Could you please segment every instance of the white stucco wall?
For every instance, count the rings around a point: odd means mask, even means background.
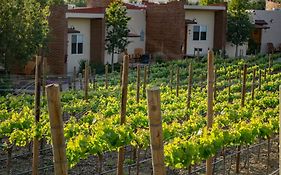
[[[276,47],[278,47],[279,44],[281,44],[281,12],[280,10],[272,11],[260,10],[256,10],[251,12],[251,17],[254,23],[255,20],[264,20],[269,24],[266,26],[270,27],[270,29],[262,30],[261,49],[261,53],[267,53],[267,43],[271,42]]]
[[[225,49],[226,51],[226,55],[230,57],[235,57],[236,48],[237,47],[229,42],[227,42],[226,45]],[[237,53],[239,57],[243,57],[247,55],[246,54],[248,47],[248,43],[246,42],[247,43],[242,44],[244,45],[238,46]]]
[[[140,37],[129,37],[130,44],[127,47],[128,54],[134,54],[134,49],[137,48],[143,48],[144,53],[145,51],[146,32],[146,11],[144,10],[136,10],[128,9],[127,11],[127,15],[132,18],[130,20],[128,23],[128,28],[130,29],[130,33],[140,35],[143,30],[144,36],[144,40],[142,41],[141,42]],[[110,63],[111,65],[111,55],[109,55],[106,51],[105,54],[105,63]],[[115,57],[114,61],[115,63],[119,61],[120,61],[121,57],[122,54],[119,55],[115,54],[114,59]]]
[[[214,34],[214,11],[193,10],[186,10],[185,15],[185,19],[189,19],[191,20],[196,19],[197,23],[198,24],[188,24],[187,35],[187,41],[186,46],[187,46],[186,50],[186,54],[192,56],[194,55],[194,48],[202,48],[202,53],[201,51],[200,55],[206,55],[208,51],[208,48],[211,49],[213,48]],[[204,41],[193,41],[193,27],[194,25],[198,25],[207,26],[207,39]]]
[[[83,54],[71,54],[71,36],[74,34],[68,34],[68,43],[67,41],[68,46],[67,47],[68,51],[67,69],[67,73],[69,73],[73,72],[74,65],[78,71],[79,65],[79,61],[83,59],[85,60],[89,60],[90,58],[90,19],[86,19],[76,18],[77,19],[72,18],[68,18],[68,26],[69,28],[73,27],[81,33],[78,33],[83,35]]]

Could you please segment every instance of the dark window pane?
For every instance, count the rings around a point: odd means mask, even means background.
[[[72,35],[72,38],[71,43],[77,43],[77,35]]]
[[[78,54],[82,54],[83,52],[83,43],[78,43]]]
[[[194,32],[193,35],[193,40],[199,40],[199,32]]]
[[[71,52],[72,54],[76,54],[76,43],[72,43],[71,48]]]
[[[193,26],[193,32],[199,32],[200,30],[200,26]]]
[[[201,32],[201,36],[200,40],[206,40],[206,34],[208,33],[204,32]]]

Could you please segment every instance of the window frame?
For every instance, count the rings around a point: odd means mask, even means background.
[[[84,35],[82,34],[72,34],[71,37],[71,55],[83,55],[84,53]],[[73,42],[74,38],[72,37],[76,37],[76,42]],[[75,45],[75,52],[73,46]],[[81,50],[79,53],[80,48]]]
[[[207,41],[207,34],[208,30],[207,25],[193,25],[193,36],[192,40],[195,41]]]

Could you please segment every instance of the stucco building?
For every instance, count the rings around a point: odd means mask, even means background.
[[[186,5],[181,1],[176,1],[164,4],[151,3],[146,1],[141,4],[133,4],[125,3],[127,10],[127,15],[131,18],[128,24],[130,31],[128,38],[130,42],[127,48],[128,54],[134,54],[136,49],[140,50],[144,53],[150,54],[154,57],[160,56],[164,59],[175,59],[182,58],[186,56],[195,56],[197,52],[201,55],[207,54],[208,49],[219,50],[224,50],[226,41],[226,4],[222,4],[210,6],[196,6]],[[53,37],[49,45],[50,48],[47,55],[50,74],[72,74],[74,66],[79,67],[80,60],[89,60],[92,64],[101,65],[111,62],[111,57],[105,49],[105,10],[109,3],[109,0],[88,0],[88,6],[82,8],[70,7],[72,8],[61,7],[50,17],[50,21]],[[120,61],[121,55],[115,55],[114,63]]]

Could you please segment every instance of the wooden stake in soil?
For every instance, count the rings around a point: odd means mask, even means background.
[[[259,92],[261,90],[262,78],[262,72],[263,71],[259,70]]]
[[[44,54],[42,54],[42,60],[43,58],[42,63],[42,75],[43,73],[42,80],[42,96],[44,97],[46,93],[45,91],[46,81],[46,65],[47,67],[46,61],[47,61],[45,57],[44,58]]]
[[[36,58],[36,62],[35,79],[35,109],[34,107],[35,113],[35,121],[36,125],[39,121],[40,117],[40,100],[41,82],[41,57],[37,56]],[[33,153],[32,170],[32,175],[38,175],[39,173],[38,169],[39,163],[39,139],[36,137],[34,137],[33,142]]]
[[[54,160],[54,165],[55,175],[67,175],[68,173],[67,167],[67,163],[65,147],[65,141],[63,128],[62,111],[61,106],[60,95],[59,86],[56,84],[51,84],[46,87],[48,103],[49,118],[50,118],[51,133],[53,149]]]
[[[160,91],[157,87],[153,89],[148,89],[147,92],[148,117],[149,117],[150,138],[151,147],[152,161],[153,171],[153,175],[166,175],[166,172],[164,162],[164,152],[162,128],[161,106],[160,95]]]
[[[190,63],[189,66],[189,72],[188,87],[187,102],[187,108],[190,108],[191,97],[192,83],[192,76],[193,72],[192,67],[192,63]]]
[[[254,100],[255,94],[255,83],[256,73],[256,69],[254,69],[253,72],[252,82],[251,91],[251,99]]]
[[[279,87],[279,144],[281,143],[281,84]],[[281,149],[280,144],[279,147],[279,170],[281,170]],[[279,175],[281,175],[281,171],[279,171]]]
[[[171,64],[170,69],[170,89],[172,93],[173,85],[173,67]]]
[[[210,130],[212,127],[213,122],[213,118],[214,110],[213,112],[214,98],[214,61],[214,56],[213,51],[208,51],[208,67],[207,88],[208,86],[207,93],[208,98],[207,105],[207,128]],[[213,158],[211,157],[207,159],[206,164],[206,175],[212,175],[212,162]]]
[[[231,80],[230,73],[229,71],[228,80],[228,103],[232,102],[231,101]]]
[[[74,65],[73,76],[73,89],[76,90],[76,79],[77,73],[76,68]]]
[[[105,70],[105,88],[108,89],[108,66],[106,63]]]
[[[272,55],[270,53],[268,57],[269,58],[268,69],[268,73],[271,74],[272,60]]]
[[[125,55],[123,61],[123,66],[122,83],[122,93],[121,106],[120,119],[120,123],[121,125],[125,124],[126,118],[126,109],[127,99],[128,83],[128,79],[129,61],[129,56],[127,55]],[[117,175],[123,175],[123,167],[125,156],[125,151],[124,147],[120,147],[119,149],[118,156],[117,173]]]
[[[137,90],[136,94],[137,92],[136,97],[136,102],[139,103],[140,97],[140,66],[138,63],[137,68]]]
[[[241,108],[243,108],[245,103],[246,86],[246,84],[247,70],[247,66],[248,65],[244,64],[243,69],[243,79],[242,86],[241,95],[242,93],[241,100]],[[240,173],[240,156],[241,146],[239,145],[237,149],[236,165],[236,172],[237,174]]]
[[[96,90],[97,83],[96,82],[96,69],[93,69],[93,89]]]
[[[179,83],[180,79],[179,81],[180,78],[180,74],[179,76],[180,70],[179,72],[179,67],[177,67],[176,78],[176,95],[178,98],[179,94]]]
[[[90,62],[86,61],[85,68],[85,73],[84,78],[85,76],[84,80],[85,78],[84,83],[85,83],[84,86],[84,91],[85,95],[84,93],[84,99],[87,100],[88,100],[88,95],[89,81],[89,63]]]
[[[143,95],[145,98],[146,93],[146,89],[147,79],[147,66],[145,66],[144,69],[144,74],[143,87]]]

